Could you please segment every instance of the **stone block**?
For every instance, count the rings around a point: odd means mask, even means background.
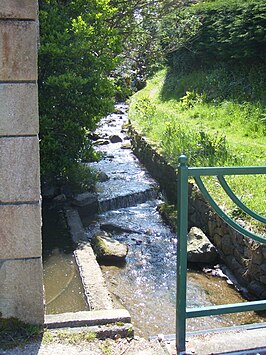
[[[38,133],[38,105],[37,84],[24,84],[1,84],[0,87],[0,135],[33,135]]]
[[[0,81],[33,81],[37,79],[37,27],[35,22],[29,21],[0,21]]]
[[[39,201],[40,197],[39,166],[39,162],[38,137],[17,137],[13,138],[9,137],[2,137],[0,140],[0,203],[10,202]]]
[[[249,247],[245,246],[244,249],[243,255],[245,257],[243,258],[250,259],[252,258],[252,251]]]
[[[43,291],[42,264],[41,258],[34,259],[10,260],[0,260],[0,312],[3,318],[7,318],[14,317],[26,323],[37,324],[43,324],[44,320]]]
[[[3,19],[7,18],[28,19],[35,19],[37,14],[37,2],[32,0],[1,0],[0,17],[1,18]]]
[[[256,248],[258,249],[253,250],[252,257],[252,263],[260,265],[264,260],[263,256],[261,252],[261,248]]]
[[[0,206],[0,246],[1,244],[0,253],[0,259],[28,258],[33,257],[41,257],[41,223],[40,206],[39,204],[29,205],[23,205],[4,205]]]
[[[222,239],[220,235],[216,234],[215,233],[213,240],[215,245],[219,250],[221,247],[222,243]]]
[[[260,281],[261,283],[266,285],[266,274],[260,276]]]
[[[229,255],[234,253],[233,252],[234,249],[232,245],[230,236],[227,234],[225,234],[222,238],[222,250],[225,255]]]

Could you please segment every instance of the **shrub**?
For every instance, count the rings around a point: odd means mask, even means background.
[[[265,40],[266,16],[266,4],[264,0],[252,0],[246,1],[230,0],[210,1],[200,2],[189,8],[189,13],[193,16],[197,15],[202,25],[198,29],[197,33],[193,36],[181,47],[176,51],[168,55],[169,64],[173,67],[179,70],[191,70],[189,69],[205,66],[210,66],[218,61],[243,62],[265,62],[266,41]]]
[[[93,130],[101,117],[112,111],[115,91],[113,82],[109,75],[116,66],[117,62],[117,56],[120,52],[120,38],[116,30],[108,25],[108,21],[116,10],[110,5],[108,0],[94,0],[90,1],[80,0],[66,0],[62,1],[52,0],[40,0],[40,39],[39,62],[39,96],[40,128],[41,172],[43,180],[54,180],[59,184],[72,179],[75,174],[84,168],[77,168],[77,163],[81,161],[85,156],[87,160],[93,151],[86,137],[88,131]]]

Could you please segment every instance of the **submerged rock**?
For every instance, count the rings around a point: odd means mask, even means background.
[[[95,234],[92,238],[91,243],[91,245],[97,258],[103,260],[103,261],[114,262],[119,262],[124,261],[128,253],[128,246],[117,241],[111,238],[109,234],[103,231],[99,231],[99,232]]]
[[[100,228],[105,231],[108,232],[129,233],[134,233],[139,234],[142,232],[135,230],[134,230],[130,228],[126,228],[117,224],[113,223],[101,223]]]
[[[110,178],[105,172],[101,171],[100,170],[97,174],[97,177],[98,181],[103,182],[105,182],[109,180]]]
[[[122,138],[120,136],[116,135],[111,135],[109,138],[109,141],[110,139],[111,143],[115,143],[122,142]]]
[[[109,143],[109,141],[105,139],[99,139],[95,141],[94,144],[95,145],[108,145]]]
[[[188,235],[188,251],[187,255],[188,259],[188,262],[211,263],[215,262],[217,260],[218,256],[217,250],[204,233],[200,229],[196,227],[192,227]]]
[[[131,143],[130,142],[126,142],[121,145],[121,149],[131,149]]]

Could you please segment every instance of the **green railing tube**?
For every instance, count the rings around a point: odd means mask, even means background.
[[[257,235],[244,228],[232,220],[216,203],[210,195],[204,185],[200,177],[194,177],[195,180],[198,186],[204,197],[210,204],[213,208],[216,213],[227,223],[234,229],[246,236],[249,237],[254,240],[263,244],[266,244],[266,239],[263,237]]]
[[[188,220],[188,175],[187,158],[184,156],[180,156],[179,159],[177,183],[178,186],[177,191],[177,212],[178,216],[177,231],[178,240],[177,247],[177,288],[176,311],[176,348],[178,354],[185,351],[186,331],[186,299],[187,277],[187,242]]]
[[[188,308],[186,314],[187,318],[192,318],[208,316],[226,314],[242,312],[251,311],[256,311],[265,310],[266,308],[266,303],[265,299],[260,301],[250,301],[241,303],[220,305],[210,306],[199,308],[201,307],[195,308]]]
[[[176,307],[176,344],[177,354],[182,355],[186,350],[186,319],[190,318],[241,312],[253,310],[262,310],[266,309],[266,301],[257,301],[234,304],[219,305],[200,308],[186,308],[187,265],[187,243],[188,221],[188,176],[193,177],[206,200],[208,201],[218,215],[224,219],[229,225],[241,233],[255,240],[264,244],[266,243],[266,239],[255,234],[245,229],[231,219],[227,214],[223,212],[210,195],[201,179],[201,176],[216,176],[227,194],[239,207],[254,218],[264,223],[266,219],[252,211],[240,201],[230,188],[223,175],[239,175],[262,174],[266,174],[266,167],[215,167],[193,168],[188,168],[187,163],[187,159],[185,155],[181,155],[179,159],[177,183],[177,234],[178,238],[177,251],[177,284]]]
[[[204,168],[198,167],[190,167],[189,170],[189,176],[195,177],[204,176],[213,176],[234,175],[240,175],[261,174],[266,174],[266,167],[264,166],[258,166],[246,167],[242,166],[244,167],[202,167]]]

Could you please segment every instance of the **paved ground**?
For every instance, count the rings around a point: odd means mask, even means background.
[[[260,325],[255,326],[241,327],[237,327],[231,328],[226,331],[219,331],[211,333],[194,333],[194,335],[190,334],[187,337],[187,354],[207,355],[222,354],[247,354],[266,355],[266,322],[262,328]],[[174,339],[167,341],[167,338],[164,342],[168,350],[169,354],[174,355],[176,354],[175,347],[175,343]]]
[[[136,337],[134,339],[120,338],[116,340],[107,339],[102,341],[98,340],[87,342],[83,341],[73,345],[68,343],[61,339],[55,339],[50,342],[34,342],[22,347],[18,347],[10,350],[0,350],[0,355],[52,355],[56,354],[65,355],[157,355],[176,355],[174,336],[160,336],[161,343],[155,338],[150,341],[142,338]],[[188,334],[187,339],[187,350],[184,354],[207,355],[266,355],[266,323],[263,325],[230,328],[225,331],[194,333]]]
[[[79,344],[72,345],[70,344],[53,342],[48,344],[44,344],[40,342],[31,343],[25,346],[9,350],[0,350],[0,355],[166,355],[168,354],[165,348],[160,345],[158,341],[150,341],[137,337],[131,340],[123,339],[118,339],[117,341],[108,339],[103,341],[83,342]]]

